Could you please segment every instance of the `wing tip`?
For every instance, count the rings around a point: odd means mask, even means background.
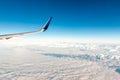
[[[45,32],[48,28],[51,21],[53,17],[50,17],[45,24],[40,31],[43,32]]]

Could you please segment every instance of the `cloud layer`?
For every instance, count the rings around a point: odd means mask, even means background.
[[[0,79],[3,80],[51,80],[56,80],[60,79],[65,80],[110,80],[116,80],[120,78],[120,44],[118,43],[104,43],[84,42],[76,42],[56,41],[38,41],[14,40],[10,40],[8,41],[0,41]]]

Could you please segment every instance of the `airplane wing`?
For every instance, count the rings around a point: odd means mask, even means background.
[[[5,39],[10,39],[14,37],[17,37],[29,34],[32,34],[46,31],[47,30],[52,19],[52,17],[50,17],[46,23],[40,30],[28,32],[19,33],[11,34],[0,35],[0,40]]]

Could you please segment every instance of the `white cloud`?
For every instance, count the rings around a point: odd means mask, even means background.
[[[78,42],[59,41],[55,41],[35,40],[34,40],[13,39],[9,40],[6,40],[0,41],[0,79],[7,80],[7,79],[14,80],[21,80],[19,79],[25,80],[29,79],[30,80],[37,80],[44,79],[42,80],[51,79],[57,80],[56,79],[70,80],[70,79],[74,80],[79,79],[84,80],[107,80],[105,79],[111,80],[115,79],[116,80],[120,78],[118,71],[117,73],[119,66],[120,68],[120,54],[119,50],[120,48],[120,44],[116,43],[108,43],[82,42],[76,41]]]

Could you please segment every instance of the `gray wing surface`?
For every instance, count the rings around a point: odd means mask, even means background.
[[[10,34],[0,35],[0,40],[5,39],[10,39],[14,37],[17,37],[29,34],[33,34],[43,32],[47,30],[52,19],[52,17],[50,17],[45,24],[41,29],[36,31],[24,32],[20,33]]]

